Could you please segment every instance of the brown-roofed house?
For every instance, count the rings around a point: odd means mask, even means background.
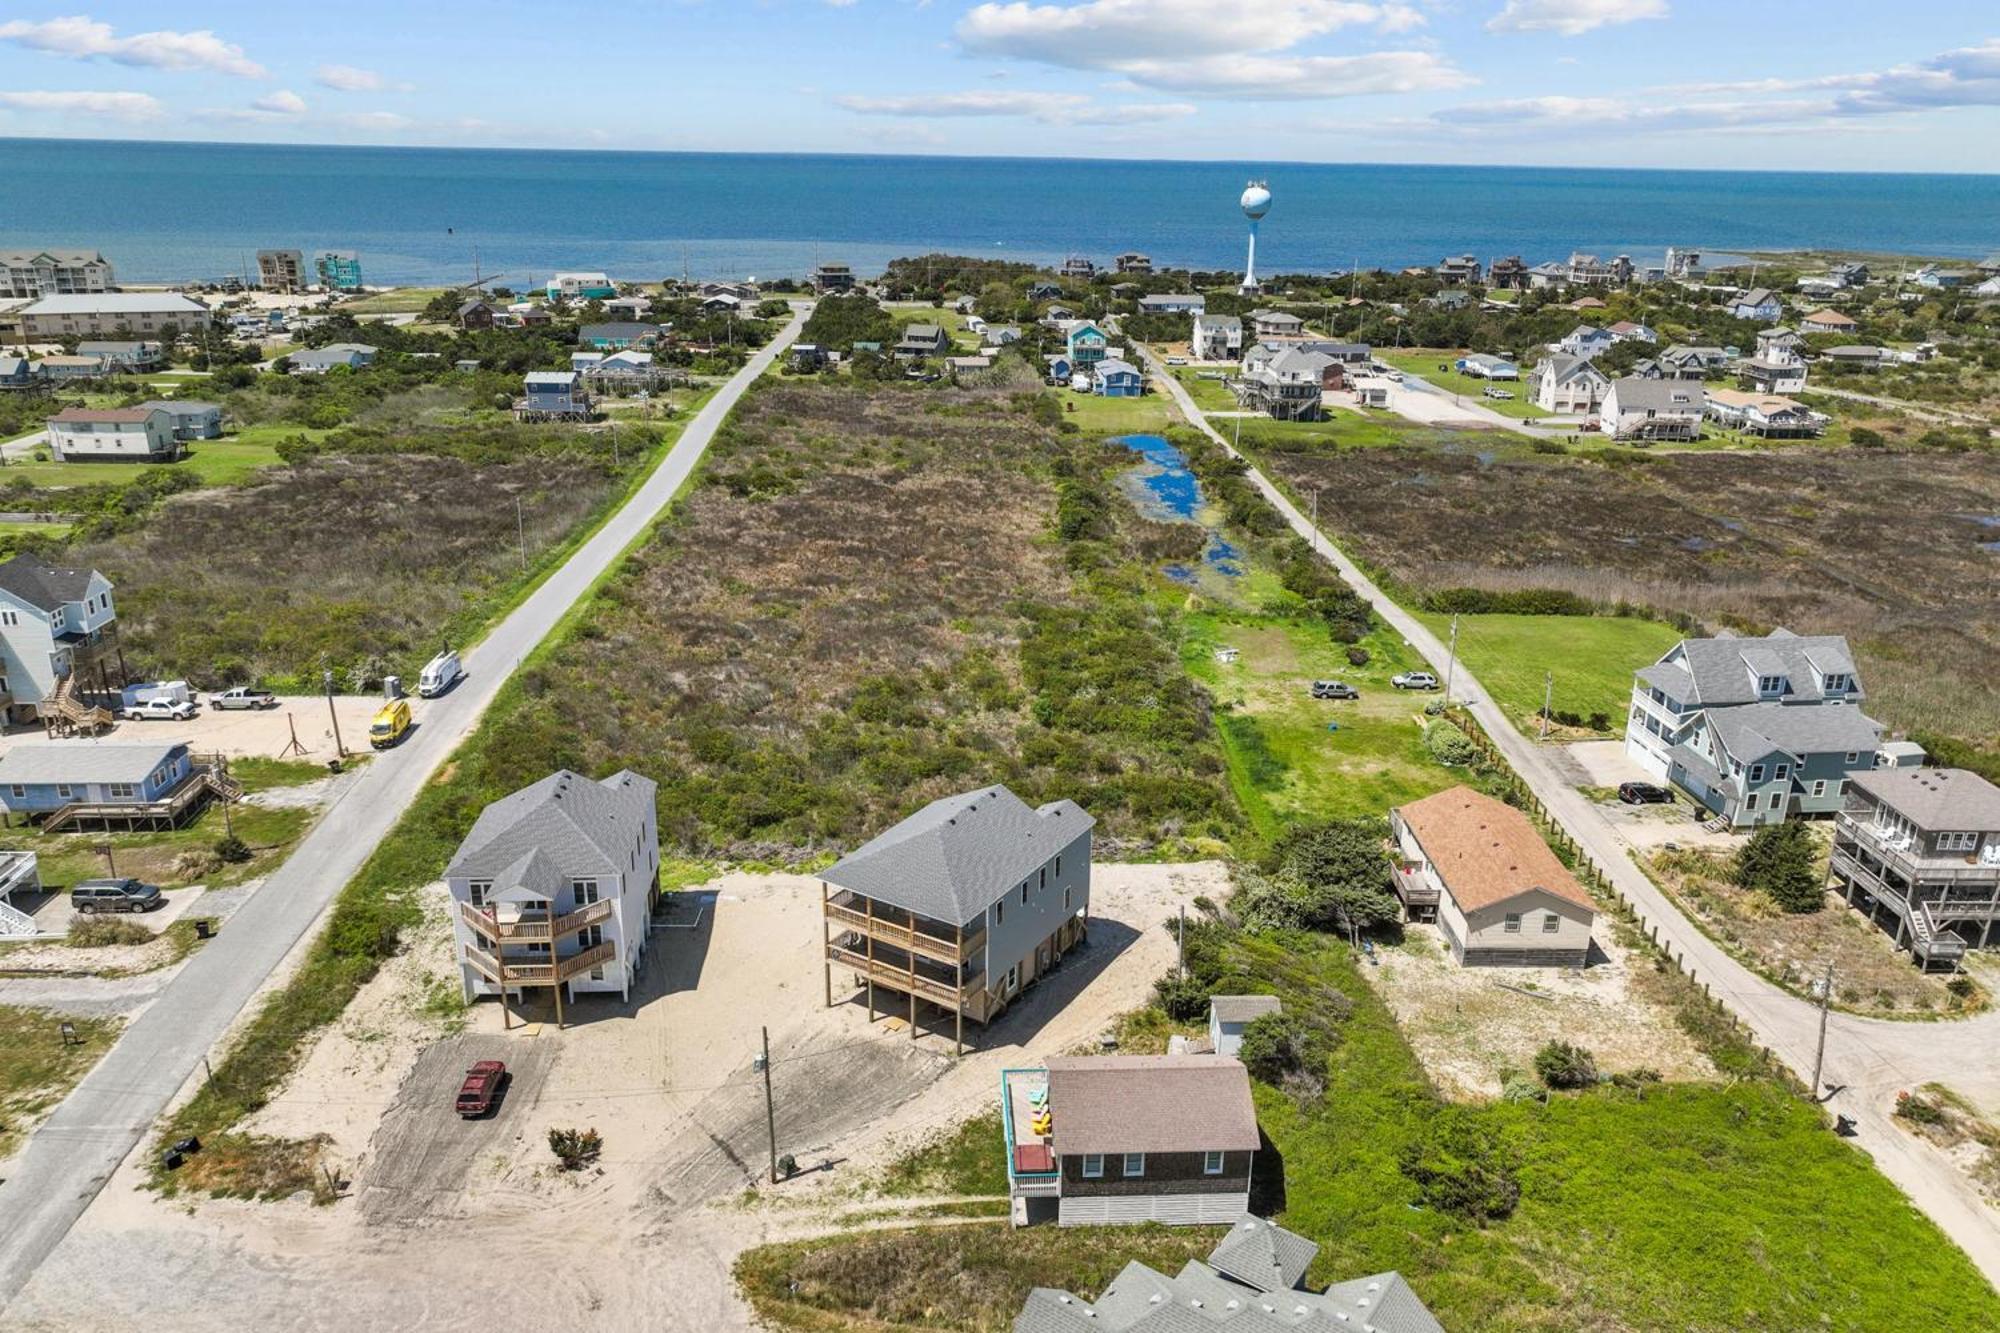
[[[1156,1222],[1176,1224],[1227,1223],[1247,1212],[1253,1164],[1260,1139],[1247,1071],[1237,1058],[1217,1055],[1059,1057],[1046,1062],[1046,1098],[1010,1129],[1010,1154],[1031,1138],[1045,1137],[1055,1170],[1057,1219],[1061,1225]],[[1047,1133],[1036,1134],[1036,1120],[1045,1114]]]
[[[1426,889],[1436,897],[1436,919],[1456,959],[1466,966],[1584,966],[1588,956],[1595,908],[1591,898],[1539,835],[1526,815],[1505,803],[1461,785],[1392,810],[1391,823],[1399,860],[1396,883],[1407,904],[1422,900]]]

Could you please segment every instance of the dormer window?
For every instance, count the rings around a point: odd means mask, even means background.
[[[1851,678],[1842,672],[1823,676],[1823,689],[1826,694],[1843,693],[1851,689]]]
[[[1782,694],[1785,690],[1787,682],[1786,677],[1774,675],[1759,676],[1758,687],[1759,693],[1765,695],[1773,695]]]

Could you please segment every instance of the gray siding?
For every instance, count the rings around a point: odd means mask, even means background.
[[[1042,969],[1036,966],[1035,950],[1070,918],[1088,909],[1091,837],[1088,830],[1067,844],[1063,850],[1021,883],[1014,884],[1003,898],[986,908],[986,986],[999,994],[1009,968],[1018,967],[1017,987]]]

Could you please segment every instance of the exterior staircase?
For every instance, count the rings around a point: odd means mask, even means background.
[[[45,721],[61,734],[101,731],[111,726],[115,719],[110,710],[86,703],[76,692],[74,672],[58,679],[55,692],[41,703],[40,711]]]
[[[34,919],[4,902],[0,902],[0,938],[28,938],[39,934]]]

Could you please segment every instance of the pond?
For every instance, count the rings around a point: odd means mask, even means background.
[[[1163,437],[1152,435],[1121,436],[1118,442],[1140,456],[1141,461],[1121,477],[1121,489],[1142,515],[1158,521],[1195,523],[1207,529],[1208,537],[1198,562],[1163,565],[1162,573],[1177,582],[1198,587],[1206,581],[1232,581],[1244,575],[1242,552],[1220,534],[1221,519],[1205,499],[1200,484],[1179,449]]]

